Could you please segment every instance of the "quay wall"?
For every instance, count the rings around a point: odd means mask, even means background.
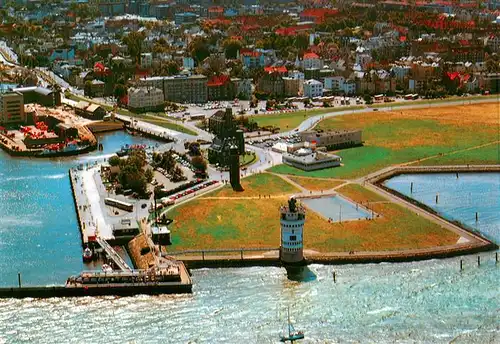
[[[381,183],[386,180],[395,176],[406,174],[411,174],[415,173],[424,174],[449,173],[477,173],[500,172],[500,165],[451,165],[449,166],[396,166],[376,172],[367,178],[366,181],[375,184]]]
[[[304,253],[305,258],[304,265],[315,264],[332,265],[355,264],[384,263],[383,262],[393,263],[418,261],[436,259],[450,258],[499,249],[496,244],[490,242],[485,244],[462,244],[439,247],[428,249],[423,249],[400,251],[374,252],[365,251],[363,252],[354,252],[350,254],[346,252],[338,252],[310,254]],[[263,267],[271,266],[276,267],[284,266],[278,257],[247,257],[238,255],[232,256],[209,255],[199,256],[183,256],[181,254],[172,256],[184,263],[188,269],[213,268],[229,268],[252,267],[256,266]]]
[[[74,171],[71,169],[69,169],[69,175],[70,183],[75,209],[76,212],[78,225],[82,242],[82,246],[88,243],[88,239],[86,235],[82,224],[82,220],[81,216],[78,202],[76,194],[76,190],[74,178]]]
[[[0,288],[0,298],[41,298],[64,297],[106,296],[110,295],[115,296],[132,296],[142,294],[149,295],[172,294],[179,294],[192,293],[192,284],[178,283],[173,282],[166,285],[140,285],[114,286],[107,286],[107,285],[87,287],[72,287],[68,288],[64,286],[46,286],[24,287]]]
[[[498,249],[498,245],[492,242],[481,234],[471,228],[460,222],[447,219],[432,208],[420,202],[397,191],[385,186],[383,182],[395,176],[404,174],[415,173],[427,173],[431,174],[440,173],[489,173],[500,172],[500,165],[461,165],[457,166],[415,166],[395,167],[384,170],[377,174],[373,175],[367,180],[372,186],[379,189],[423,210],[458,228],[473,237],[479,242],[480,250],[485,251]]]
[[[125,126],[123,122],[119,121],[114,122],[108,121],[102,121],[98,122],[95,122],[87,124],[87,128],[93,133],[99,133],[108,132],[112,131],[123,130]]]
[[[451,258],[466,255],[474,254],[487,251],[496,250],[498,246],[490,242],[489,244],[483,245],[465,245],[461,246],[457,245],[446,247],[437,248],[423,252],[417,252],[412,250],[399,252],[375,253],[365,252],[349,254],[342,253],[336,254],[310,255],[305,257],[307,264],[339,265],[348,264],[359,264],[382,263],[386,262],[391,263],[410,262],[437,259]]]

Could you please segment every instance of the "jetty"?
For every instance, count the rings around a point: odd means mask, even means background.
[[[168,266],[157,267],[147,270],[121,271],[106,272],[94,271],[85,271],[76,276],[69,277],[65,285],[55,286],[33,286],[23,287],[19,278],[19,287],[0,288],[0,298],[29,298],[74,297],[97,296],[113,295],[114,296],[131,296],[139,294],[153,295],[168,294],[180,294],[192,292],[192,282],[187,270],[182,262],[177,262]]]
[[[107,243],[107,241],[97,236],[96,240],[99,245],[103,248],[109,258],[123,271],[128,271],[132,272],[133,270],[127,264],[120,255],[118,255],[116,251]]]

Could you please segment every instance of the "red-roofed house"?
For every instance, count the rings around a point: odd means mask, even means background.
[[[321,69],[323,66],[323,61],[317,54],[312,52],[309,52],[304,54],[303,59],[301,64],[304,69],[312,68],[316,68]]]
[[[494,35],[496,34],[491,34],[487,39],[486,45],[490,48],[492,52],[498,52],[500,49],[500,34]]]
[[[218,18],[223,16],[224,12],[224,8],[220,6],[210,6],[208,10],[208,17],[211,18]]]
[[[284,66],[274,67],[276,66],[269,66],[264,68],[264,71],[270,73],[274,72],[281,73],[287,73],[287,68]]]
[[[253,68],[264,67],[265,63],[264,55],[260,52],[252,50],[245,49],[241,49],[240,52],[240,58],[243,64],[246,68]]]
[[[222,74],[224,75],[215,75],[208,79],[207,83],[208,101],[223,100],[234,100],[236,93],[234,85],[231,81],[230,76]]]
[[[312,28],[312,25],[308,24],[304,25],[300,25],[288,27],[278,28],[275,32],[275,34],[282,36],[294,36],[301,32],[306,32]]]
[[[311,9],[307,9],[300,13],[300,19],[303,21],[310,21],[319,24],[323,23],[327,17],[333,16],[337,14],[338,10],[334,9],[320,8],[309,8]]]

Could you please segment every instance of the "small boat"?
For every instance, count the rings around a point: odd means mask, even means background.
[[[288,310],[288,335],[284,335],[280,337],[280,342],[286,343],[288,342],[293,343],[298,340],[304,339],[304,332],[295,330],[290,320],[290,316],[289,307]]]
[[[93,257],[93,255],[92,250],[87,247],[86,247],[83,253],[83,260],[84,262],[88,262],[92,261]]]

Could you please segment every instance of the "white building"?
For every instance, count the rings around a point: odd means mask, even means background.
[[[323,84],[319,81],[312,79],[308,80],[303,83],[303,89],[304,97],[313,98],[317,97],[321,97],[323,94]]]
[[[307,53],[303,55],[302,66],[303,69],[314,68],[320,69],[324,66],[323,61],[316,53]]]
[[[345,78],[341,76],[334,76],[330,77],[325,77],[324,80],[324,88],[327,89],[335,91],[339,91],[343,90],[344,85],[345,81]]]
[[[183,69],[192,70],[194,69],[195,65],[194,59],[191,57],[183,57]]]
[[[138,111],[144,111],[155,110],[163,107],[164,101],[164,97],[163,92],[161,89],[150,87],[141,87],[137,88],[130,88],[128,91],[128,105],[131,110]]]
[[[152,64],[153,58],[151,53],[141,53],[141,56],[140,65],[142,69],[148,69],[152,67]]]
[[[352,95],[356,94],[356,83],[354,80],[350,79],[349,79],[344,82],[343,89],[344,93],[348,95]]]
[[[296,70],[292,70],[294,71],[289,71],[288,76],[293,79],[304,80],[305,78],[305,76],[303,72]]]
[[[303,229],[305,221],[305,209],[300,205],[297,202],[294,198],[290,198],[287,206],[280,206],[280,213],[281,236],[280,253],[280,258],[283,263],[299,263],[303,261]]]

